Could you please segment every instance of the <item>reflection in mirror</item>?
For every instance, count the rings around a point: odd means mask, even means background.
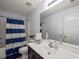
[[[51,18],[51,16],[46,16],[48,17],[42,17],[41,20],[42,26],[41,26],[43,37],[43,39],[46,39],[46,31],[48,34],[50,39],[56,39],[57,41],[58,37],[58,19],[56,20]]]
[[[53,12],[56,11],[51,9],[53,13],[50,13],[49,10],[42,13],[41,12],[41,16],[40,20],[41,18],[40,22],[42,25],[41,26],[41,30],[43,37],[43,39],[46,39],[46,31],[48,33],[49,37],[49,39],[57,40],[65,42],[70,44],[79,45],[79,5],[75,5],[75,6],[62,10],[63,11]],[[46,14],[44,13],[47,12]]]
[[[79,45],[79,15],[78,14],[74,15],[76,14],[64,17],[64,39],[65,37],[64,41],[70,43],[74,44]]]

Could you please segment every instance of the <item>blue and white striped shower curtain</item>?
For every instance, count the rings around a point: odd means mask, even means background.
[[[26,39],[25,26],[24,20],[18,19],[7,18],[6,21],[6,59],[15,59],[21,56],[21,54],[20,54],[18,49],[21,47],[25,46],[26,44]]]

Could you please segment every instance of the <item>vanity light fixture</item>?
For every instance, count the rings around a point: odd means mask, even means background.
[[[26,6],[27,6],[31,7],[32,5],[31,1],[29,0],[26,2]]]
[[[52,7],[58,4],[63,1],[65,0],[53,0],[48,3],[48,8]]]
[[[49,2],[48,5],[49,6],[56,2],[58,0],[53,0]]]
[[[71,2],[75,1],[76,0],[71,0]]]

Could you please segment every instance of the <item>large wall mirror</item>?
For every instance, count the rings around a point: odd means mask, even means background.
[[[69,6],[64,6],[61,2],[60,5],[61,7],[61,3],[64,7],[67,7],[65,8],[59,7],[59,5],[54,7],[49,8],[51,9],[45,10],[45,11],[41,13],[40,21],[41,27],[41,31],[43,35],[44,40],[45,38],[45,33],[47,32],[49,36],[50,39],[56,40],[60,40],[61,37],[62,41],[70,44],[78,45],[79,47],[79,7],[78,3],[79,5],[79,0],[74,1],[76,0],[74,0],[73,3],[71,1],[71,5],[69,2]],[[67,0],[70,1],[72,0]],[[55,9],[56,7],[56,11]],[[51,10],[51,14],[50,12]]]

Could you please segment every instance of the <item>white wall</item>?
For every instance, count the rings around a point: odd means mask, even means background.
[[[40,32],[40,13],[44,11],[43,10],[46,8],[47,2],[48,1],[50,0],[44,0],[39,4],[41,5],[36,6],[38,7],[34,9],[30,14],[28,18],[29,21],[30,19],[31,25],[31,33],[36,33]]]

